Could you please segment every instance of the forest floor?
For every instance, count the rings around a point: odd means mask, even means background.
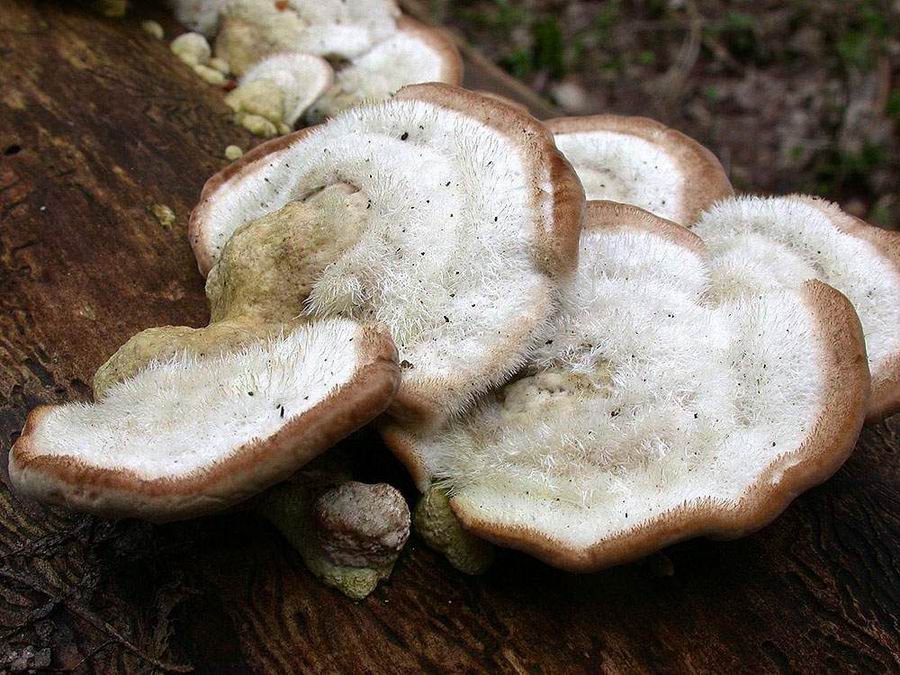
[[[575,0],[428,0],[432,21],[457,29],[493,61],[554,102],[568,114],[607,112],[652,116],[697,138],[720,156],[738,190],[764,193],[811,192],[835,200],[851,213],[896,230],[900,224],[900,0],[611,0],[586,2]]]

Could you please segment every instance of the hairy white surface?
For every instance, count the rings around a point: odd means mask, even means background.
[[[331,90],[317,102],[312,111],[316,120],[332,116],[352,106],[365,102],[387,99],[405,85],[426,82],[438,82],[446,80],[444,56],[413,31],[400,31],[354,60],[338,72],[335,83]]]
[[[502,526],[530,528],[570,547],[582,547],[617,536],[681,505],[713,503],[730,509],[778,456],[797,452],[819,415],[823,373],[816,357],[815,321],[798,292],[786,290],[715,306],[704,303],[710,275],[704,256],[649,232],[621,229],[584,231],[577,277],[564,293],[556,329],[519,378],[486,398],[471,412],[430,437],[420,436],[416,443],[431,472],[449,488],[459,506],[471,516]]]
[[[773,288],[796,287],[806,280],[819,279],[841,291],[854,305],[863,327],[871,372],[876,380],[883,375],[887,360],[900,352],[900,272],[869,242],[841,231],[822,209],[794,196],[772,198],[743,196],[721,202],[703,214],[692,229],[705,240],[713,256],[713,287],[715,296],[724,299],[754,295]]]
[[[212,37],[215,33],[218,26],[219,16],[224,6],[228,0],[170,0],[169,4],[173,7],[175,17],[181,24],[194,31],[198,31],[208,37]]]
[[[257,170],[233,177],[214,194],[205,217],[200,244],[215,255],[239,225],[338,182],[354,185],[366,196],[368,220],[359,242],[330,265],[314,286],[306,312],[318,316],[340,315],[380,321],[388,326],[405,364],[404,383],[456,378],[461,388],[444,387],[447,400],[462,406],[478,389],[470,384],[492,367],[495,381],[519,366],[533,337],[515,333],[524,324],[527,333],[551,311],[550,284],[533,262],[536,234],[545,215],[531,206],[534,184],[523,162],[522,148],[505,136],[465,115],[417,100],[394,100],[347,111],[299,141],[267,157]],[[511,352],[498,367],[486,363],[490,350],[508,346]]]
[[[294,53],[282,53],[265,58],[249,69],[240,79],[240,84],[244,85],[257,80],[269,80],[275,83],[284,94],[284,111],[282,120],[292,127],[305,111],[331,84],[333,77],[333,71],[329,63],[320,57],[308,54]]]
[[[638,206],[658,216],[677,222],[683,209],[684,177],[677,164],[666,152],[663,147],[632,135],[609,131],[596,130],[587,132],[555,133],[556,144],[573,166],[585,189],[586,198],[590,200],[607,200]]]
[[[396,30],[396,21],[400,14],[394,0],[289,0],[289,6],[308,27],[301,36],[296,48],[300,51],[328,57],[353,58],[362,54],[378,43],[390,37]]]
[[[199,357],[182,354],[170,360],[153,363],[133,377],[112,386],[102,399],[93,404],[71,403],[53,408],[33,434],[31,445],[46,456],[73,457],[92,467],[135,473],[140,479],[177,478],[208,469],[233,454],[240,446],[272,436],[294,418],[306,412],[352,378],[357,368],[358,326],[355,322],[339,319],[302,326],[277,337],[262,340],[240,350],[214,357]]]

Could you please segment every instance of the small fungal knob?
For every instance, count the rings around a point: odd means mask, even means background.
[[[372,485],[351,481],[334,484],[334,476],[344,474],[346,460],[325,455],[314,464],[320,469],[303,470],[290,481],[277,486],[268,492],[258,504],[258,512],[275,526],[300,554],[308,569],[325,584],[354,599],[362,599],[374,591],[379,582],[389,577],[396,561],[409,536],[410,512],[401,494],[392,486],[385,484]]]
[[[454,568],[466,574],[477,575],[487,571],[494,559],[494,549],[491,544],[470,534],[463,529],[451,508],[448,496],[443,489],[433,486],[420,500],[414,511],[414,522],[416,530],[429,547],[443,554]]]
[[[245,116],[258,116],[264,118],[276,126],[283,123],[284,99],[284,92],[274,81],[267,79],[259,79],[240,85],[225,97],[225,102],[235,113],[235,120],[241,125]]]
[[[405,500],[396,488],[384,483],[371,485],[351,480],[325,492],[316,499],[313,509],[313,517],[322,550],[335,564],[357,567],[381,567],[393,564],[407,540],[410,532],[410,512]]]
[[[181,35],[174,39],[170,46],[171,51],[181,60],[189,66],[193,66],[205,64],[209,62],[211,55],[211,50],[209,44],[203,34],[190,32]]]

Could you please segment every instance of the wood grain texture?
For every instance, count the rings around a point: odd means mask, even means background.
[[[22,663],[81,672],[147,672],[187,665],[202,673],[291,672],[720,672],[899,672],[900,658],[900,418],[866,428],[853,456],[831,481],[799,498],[772,526],[736,542],[689,541],[641,563],[581,577],[558,572],[513,552],[503,552],[484,578],[464,578],[413,537],[390,580],[364,602],[355,603],[314,581],[276,531],[249,511],[159,527],[78,516],[22,501],[0,486],[0,673]],[[6,0],[0,3],[0,443],[1,465],[31,406],[88,396],[92,371],[128,337],[142,328],[169,323],[203,325],[207,318],[201,283],[185,235],[187,217],[205,178],[223,165],[224,147],[232,142],[247,148],[256,141],[231,123],[219,91],[200,82],[157,41],[140,30],[140,20],[152,15],[174,30],[163,14],[142,5],[125,21],[102,19],[62,2],[56,4]],[[402,471],[372,434],[359,433],[347,442],[363,479],[388,479],[413,492]],[[155,202],[170,205],[178,218],[165,229],[146,209]]]

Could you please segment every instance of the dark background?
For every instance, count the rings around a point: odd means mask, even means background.
[[[896,230],[900,225],[900,6],[896,0],[613,0],[603,2],[560,0],[413,0],[404,4],[424,9],[435,22],[451,25],[496,63],[557,104],[568,114],[611,112],[653,116],[699,139],[722,159],[737,190],[782,193],[801,190],[828,197],[853,214]]]

